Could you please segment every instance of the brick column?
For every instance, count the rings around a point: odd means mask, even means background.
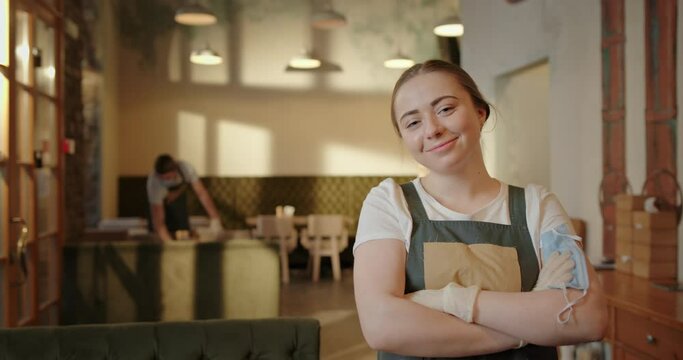
[[[676,173],[677,175],[676,160],[677,114],[676,93],[676,43],[677,0],[646,0],[645,5],[645,46],[646,68],[646,108],[645,112],[646,130],[647,181],[646,193],[656,195],[672,205],[677,203]]]
[[[625,175],[625,120],[624,47],[624,0],[602,0],[601,8],[602,12],[602,83],[603,106],[602,110],[603,174],[601,185],[601,209],[603,216],[603,257],[607,259],[614,259],[615,251],[615,205],[613,197],[617,194],[625,192],[628,186],[628,182]]]

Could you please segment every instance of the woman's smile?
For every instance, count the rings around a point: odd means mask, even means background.
[[[442,142],[424,151],[425,152],[438,152],[443,151],[449,149],[454,142],[459,139],[459,136],[457,136],[453,138],[444,142]]]

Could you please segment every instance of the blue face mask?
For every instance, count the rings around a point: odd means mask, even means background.
[[[562,289],[566,304],[564,308],[558,313],[557,318],[558,322],[564,324],[570,320],[573,310],[573,306],[582,298],[586,295],[589,287],[589,282],[586,258],[576,242],[582,240],[579,236],[572,234],[566,223],[556,227],[551,230],[541,234],[540,246],[541,246],[542,261],[545,262],[554,252],[565,253],[569,252],[575,264],[572,280],[567,283],[561,284],[551,285],[550,288]],[[572,288],[582,290],[583,294],[575,300],[569,300],[566,288]],[[566,317],[562,317],[565,312],[567,313]]]

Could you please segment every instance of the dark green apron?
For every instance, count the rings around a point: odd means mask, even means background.
[[[165,224],[170,235],[175,238],[175,232],[178,230],[190,230],[189,217],[187,206],[187,190],[188,184],[181,170],[177,169],[182,181],[180,184],[168,188],[167,190],[170,192],[181,190],[181,194],[172,201],[167,201],[165,198],[163,202]],[[154,232],[152,217],[150,212],[149,229]]]
[[[423,242],[458,242],[468,244],[491,244],[508,247],[514,247],[517,251],[521,277],[522,291],[530,291],[534,287],[539,273],[538,262],[527,225],[526,216],[526,207],[524,189],[509,185],[509,195],[508,200],[511,225],[474,221],[437,221],[429,220],[413,182],[401,185],[413,222],[410,246],[406,261],[406,278],[405,293],[412,292],[425,289]],[[485,355],[459,358],[457,359],[557,359],[557,351],[555,347],[543,347],[530,344],[520,349],[514,349],[498,353]],[[412,359],[427,359],[379,352],[378,359],[385,360]]]

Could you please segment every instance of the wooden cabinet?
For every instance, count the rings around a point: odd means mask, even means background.
[[[614,359],[683,359],[683,292],[673,292],[656,287],[648,280],[613,271],[600,271],[599,275],[608,300],[610,319],[610,324],[607,339],[613,346]]]

